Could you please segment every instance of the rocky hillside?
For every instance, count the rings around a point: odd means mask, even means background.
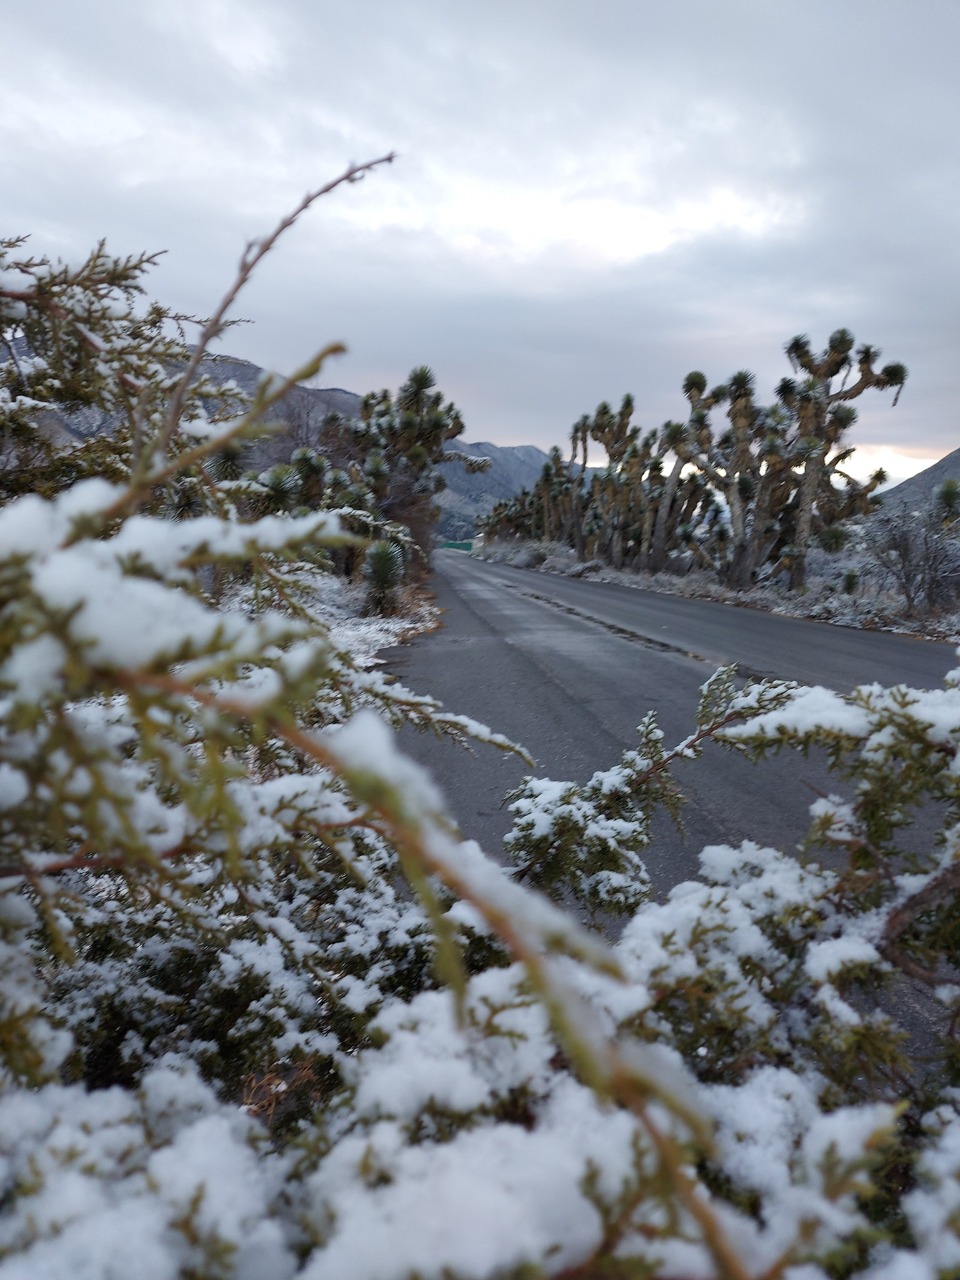
[[[473,534],[476,520],[487,513],[497,501],[508,498],[537,482],[548,455],[534,446],[497,446],[492,444],[455,442],[453,448],[459,452],[491,459],[491,467],[484,473],[471,475],[454,462],[440,468],[446,487],[438,496],[441,514],[438,532],[440,538],[470,538]],[[334,412],[348,420],[359,416],[361,395],[341,389],[298,386],[292,389],[272,414],[277,429],[247,446],[246,463],[255,470],[288,460],[294,448],[314,446],[325,418]],[[81,440],[111,429],[111,422],[99,411],[81,410],[71,413],[48,413],[45,428],[64,440]],[[252,393],[266,371],[254,363],[226,355],[212,355],[205,360],[205,370],[221,383],[233,382],[245,392]]]
[[[476,457],[485,457],[491,460],[490,467],[484,472],[472,476],[456,463],[445,464],[438,469],[447,486],[438,496],[441,513],[438,533],[441,538],[468,538],[473,535],[477,520],[486,515],[497,501],[507,499],[535,484],[548,460],[547,454],[535,446],[498,446],[488,443],[467,443],[456,441],[454,447],[457,451]]]
[[[325,418],[333,412],[349,419],[359,415],[361,396],[339,388],[314,388],[296,385],[272,412],[269,419],[280,428],[269,437],[257,442],[250,449],[251,464],[264,466],[287,459],[295,446],[312,444]],[[224,355],[210,355],[205,358],[203,370],[220,384],[234,383],[244,392],[251,395],[267,371],[251,362]],[[52,427],[54,419],[61,433],[67,438],[82,440],[110,430],[114,423],[101,410],[81,409],[67,413],[51,411],[47,415]]]
[[[916,475],[885,491],[880,495],[886,507],[903,504],[911,508],[915,508],[925,505],[933,499],[945,481],[951,479],[960,481],[960,449],[957,449]]]
[[[441,513],[437,535],[444,539],[468,538],[473,535],[476,521],[490,510],[497,501],[509,498],[535,483],[548,459],[544,452],[533,446],[498,446],[487,443],[467,443],[457,439],[451,449],[470,455],[490,458],[491,464],[486,472],[471,476],[457,463],[446,464],[439,469],[446,486],[438,496]],[[298,386],[286,398],[282,407],[283,429],[255,445],[255,465],[265,466],[288,458],[293,448],[312,444],[321,425],[328,414],[335,412],[348,419],[359,414],[361,396],[336,388],[319,389]],[[218,355],[212,358],[218,381],[233,381],[250,393],[264,372],[259,367],[246,361]]]
[[[277,425],[277,429],[251,445],[248,452],[249,464],[253,467],[265,467],[288,460],[294,448],[314,446],[321,427],[328,415],[336,413],[347,419],[359,416],[361,395],[338,388],[315,388],[301,385],[293,388],[272,412],[271,417]],[[216,355],[207,358],[205,368],[220,383],[235,382],[245,393],[252,394],[265,371],[253,363],[224,355]]]

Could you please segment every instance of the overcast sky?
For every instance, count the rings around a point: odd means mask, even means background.
[[[465,416],[468,439],[564,446],[578,416],[631,391],[644,429],[684,414],[680,383],[696,367],[717,383],[739,368],[753,368],[764,400],[789,369],[781,348],[793,334],[807,333],[817,348],[841,325],[909,366],[910,378],[896,409],[888,393],[864,397],[850,440],[860,448],[861,471],[882,464],[901,477],[960,446],[960,200],[960,0],[539,0],[83,0],[36,0],[4,7],[0,112],[3,232],[30,233],[32,250],[75,260],[102,236],[113,251],[169,250],[151,278],[151,293],[177,310],[207,313],[225,289],[245,241],[268,230],[306,192],[356,162],[396,150],[397,163],[321,201],[266,262],[237,310],[255,323],[230,331],[221,349],[285,372],[334,338],[350,347],[322,381],[360,392],[399,385],[412,365],[427,363]]]

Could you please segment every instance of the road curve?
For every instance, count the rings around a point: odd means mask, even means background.
[[[489,565],[458,552],[437,553],[433,586],[444,617],[440,629],[386,655],[388,667],[407,687],[439,697],[449,709],[471,715],[524,744],[536,758],[539,775],[580,780],[617,759],[625,747],[634,745],[636,724],[649,709],[656,711],[669,744],[685,736],[692,726],[700,685],[719,665],[737,663],[742,673],[822,684],[842,691],[867,682],[937,687],[956,662],[953,646],[787,618],[709,602]],[[685,842],[664,822],[658,823],[647,865],[659,893],[696,872],[698,849],[709,843],[736,843],[745,838],[793,848],[805,832],[808,806],[817,792],[843,790],[817,760],[785,755],[757,766],[712,746],[701,761],[681,766],[675,775],[687,797]],[[529,769],[515,759],[481,747],[471,756],[442,741],[408,732],[402,745],[438,777],[462,830],[494,854],[511,821],[501,801]]]

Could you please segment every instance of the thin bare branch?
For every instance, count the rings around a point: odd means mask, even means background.
[[[273,247],[279,238],[319,199],[346,183],[355,183],[375,168],[393,162],[397,154],[392,152],[373,161],[351,166],[339,176],[313,191],[306,194],[294,210],[281,219],[271,233],[260,239],[248,242],[240,261],[237,277],[203,328],[191,358],[172,396],[164,430],[158,443],[161,454],[165,452],[176,429],[183,411],[187,392],[210,344],[220,334],[227,313],[260,261]]]

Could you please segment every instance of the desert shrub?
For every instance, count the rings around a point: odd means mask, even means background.
[[[907,616],[949,607],[960,598],[960,543],[944,526],[943,517],[935,506],[914,511],[902,506],[892,510],[882,510],[872,518],[866,528],[865,547],[867,555],[881,581],[891,583],[902,596]]]
[[[364,577],[367,583],[367,606],[372,613],[385,614],[393,612],[396,607],[398,590],[404,578],[404,560],[402,548],[395,542],[382,539],[371,544],[365,552],[364,565]]]
[[[935,498],[935,508],[938,514],[945,523],[953,523],[960,515],[960,482],[954,477],[949,477],[940,487]]]
[[[835,554],[843,550],[849,544],[850,538],[849,531],[839,524],[825,526],[817,535],[816,541],[820,548],[830,554]]]

